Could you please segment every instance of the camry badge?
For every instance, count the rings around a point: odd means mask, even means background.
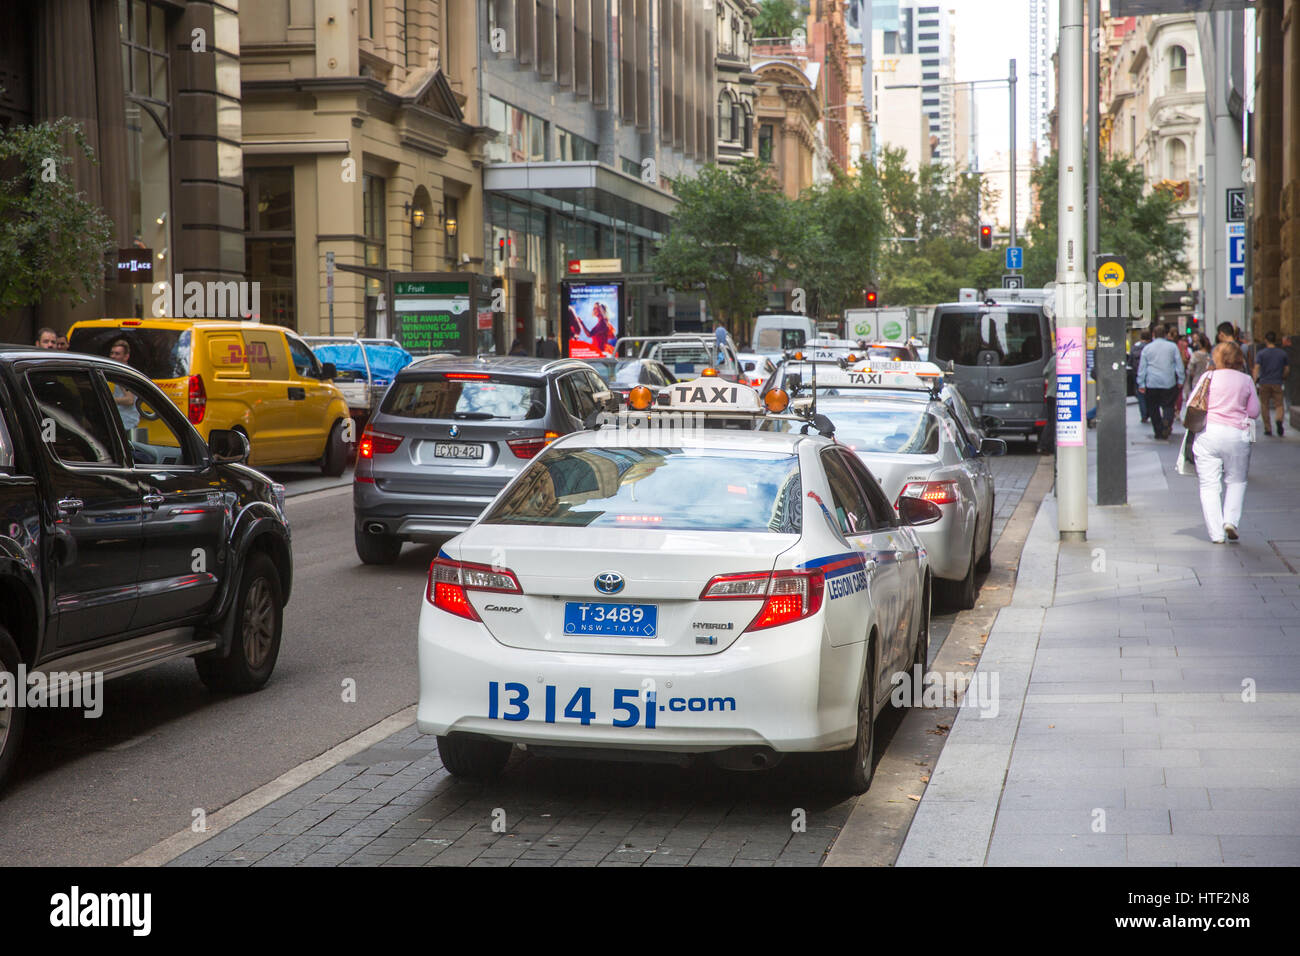
[[[449,429],[449,433],[450,437],[454,438],[458,437],[460,433],[460,429],[458,425],[453,424]]]
[[[625,580],[622,575],[614,572],[603,572],[595,577],[594,582],[595,589],[604,594],[616,594],[623,590],[625,584]]]

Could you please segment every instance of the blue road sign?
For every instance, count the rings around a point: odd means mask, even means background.
[[[1244,296],[1245,248],[1245,224],[1240,222],[1231,222],[1226,225],[1227,235],[1227,298],[1236,298]]]
[[[1023,247],[1010,246],[1006,249],[1005,262],[1005,268],[1009,270],[1018,270],[1023,268]]]

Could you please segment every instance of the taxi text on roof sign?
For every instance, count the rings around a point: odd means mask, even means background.
[[[926,362],[905,362],[891,361],[886,363],[876,362],[863,362],[846,369],[835,367],[818,367],[816,377],[816,387],[853,388],[875,388],[931,391],[943,378],[943,373],[935,364]],[[805,385],[812,386],[811,369],[804,370],[795,364],[790,364],[788,372],[799,372]]]
[[[763,414],[765,409],[755,390],[747,386],[729,383],[710,377],[672,385],[665,390],[668,397],[664,404],[674,409],[681,410]]]

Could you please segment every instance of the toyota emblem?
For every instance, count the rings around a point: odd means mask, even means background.
[[[450,437],[455,438],[459,436],[460,432],[459,425],[453,424],[449,430]]]
[[[604,594],[617,594],[625,587],[625,580],[622,575],[614,572],[603,572],[595,577],[594,582],[596,590]]]

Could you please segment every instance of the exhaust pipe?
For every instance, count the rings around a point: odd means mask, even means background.
[[[376,535],[385,534],[387,530],[385,524],[378,522],[372,522],[368,524],[366,529],[368,533]]]

